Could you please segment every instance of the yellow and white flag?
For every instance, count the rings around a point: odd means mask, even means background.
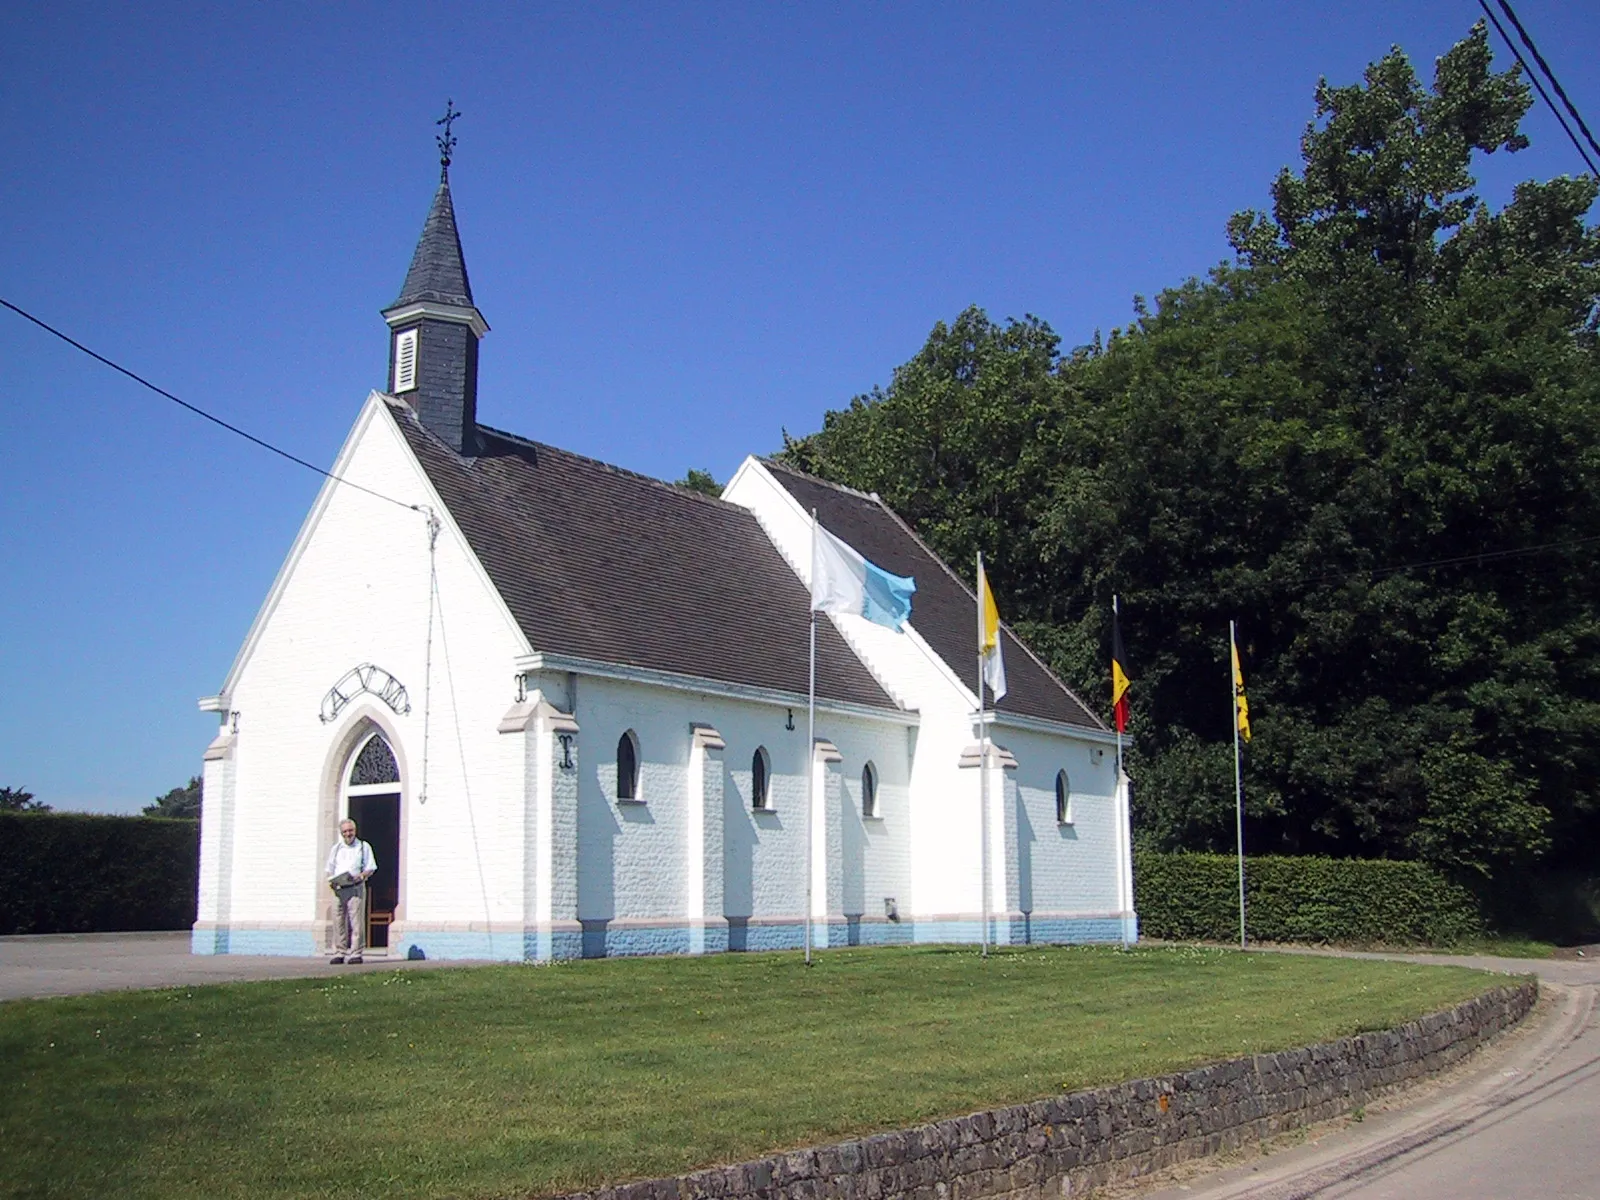
[[[996,702],[1005,695],[1007,689],[998,610],[983,567],[982,557],[979,553],[977,566],[978,596],[979,643],[983,682],[989,686],[993,698]],[[979,695],[980,708],[983,697]]]

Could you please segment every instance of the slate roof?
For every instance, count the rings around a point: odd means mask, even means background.
[[[457,229],[448,179],[445,174],[436,191],[400,295],[385,311],[420,302],[430,302],[463,307],[475,307]]]
[[[856,549],[870,561],[892,573],[914,577],[918,587],[913,598],[911,624],[937,654],[971,687],[976,681],[976,599],[973,591],[946,566],[897,515],[879,500],[808,475],[769,459],[763,463],[806,511],[816,510],[818,523]],[[1000,710],[1105,731],[1106,725],[1073,694],[1007,629],[1002,629],[1008,692],[996,707]]]
[[[749,510],[542,444],[478,425],[480,455],[463,459],[423,428],[409,407],[390,405],[404,436],[535,651],[666,671],[722,682],[783,690],[803,696],[808,691],[808,593]],[[883,709],[899,709],[828,621],[818,621],[818,696]]]

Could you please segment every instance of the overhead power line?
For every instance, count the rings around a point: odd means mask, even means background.
[[[1407,571],[1499,561],[1530,556],[1552,551],[1574,549],[1600,542],[1600,534],[1578,539],[1472,553],[1432,560],[1427,560],[1381,567],[1363,568],[1312,577],[1303,581],[1309,583],[1334,582],[1361,576],[1374,580]]]
[[[1600,147],[1575,105],[1542,55],[1508,0],[1498,0],[1499,5],[1516,30],[1519,36],[1584,136],[1589,146],[1596,155],[1600,157]]]
[[[8,309],[88,356],[196,415],[259,447],[330,480],[411,511],[428,513],[426,506],[406,502],[329,472],[184,400],[109,358],[91,349],[10,301],[0,297],[0,306]],[[1600,542],[1600,535],[1572,540],[1467,554],[1454,557],[1354,570],[1304,578],[1302,582],[1312,585],[1362,576],[1373,579],[1408,571],[1467,564],[1477,564],[1533,555],[1555,550],[1572,549]]]
[[[81,352],[194,414],[240,437],[257,446],[335,482],[412,511],[424,511],[421,505],[408,503],[336,475],[244,430],[156,385],[138,374],[90,348],[17,305],[0,296],[0,304]]]
[[[1478,0],[1480,7],[1520,63],[1539,95],[1553,114],[1591,173],[1600,179],[1600,168],[1590,156],[1584,144],[1569,125],[1561,109],[1552,101],[1539,76],[1507,33],[1499,18],[1490,7],[1487,0]],[[1498,1],[1523,35],[1531,51],[1538,57],[1552,84],[1561,94],[1568,107],[1582,127],[1581,118],[1577,118],[1576,110],[1543,60],[1533,48],[1532,40],[1528,37],[1505,0]],[[1583,126],[1586,136],[1587,127]]]

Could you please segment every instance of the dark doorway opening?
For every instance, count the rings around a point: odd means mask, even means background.
[[[370,881],[367,899],[367,944],[374,948],[389,946],[389,927],[393,920],[398,901],[400,874],[400,794],[349,796],[349,817],[357,823],[358,837],[371,845],[377,869]]]

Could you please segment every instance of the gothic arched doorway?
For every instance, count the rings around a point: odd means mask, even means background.
[[[389,946],[389,929],[398,905],[400,878],[400,773],[394,753],[382,734],[374,731],[352,755],[344,786],[345,814],[357,823],[358,837],[370,844],[378,867],[370,882],[367,903],[367,945],[376,948]]]

